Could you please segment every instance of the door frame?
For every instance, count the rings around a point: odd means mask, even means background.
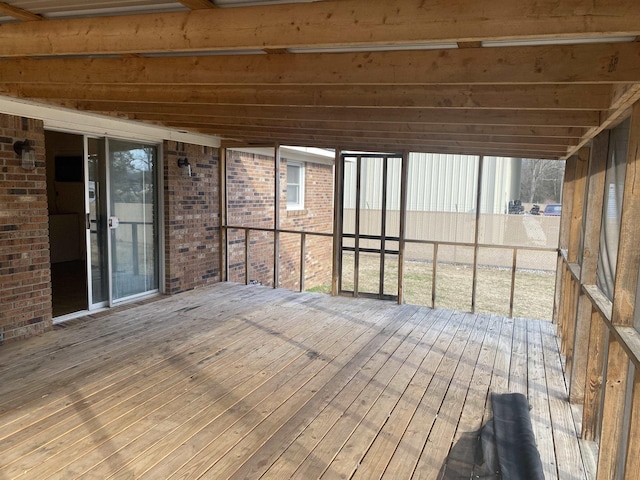
[[[85,233],[85,264],[87,309],[67,314],[54,318],[54,324],[84,315],[88,312],[100,310],[141,298],[156,295],[165,291],[165,285],[164,230],[164,199],[162,193],[164,189],[164,180],[162,172],[164,171],[163,146],[163,141],[157,141],[81,132],[70,129],[56,128],[46,128],[46,130],[68,134],[82,137],[83,149],[83,166]],[[156,260],[157,264],[158,288],[118,299],[113,299],[111,232],[107,227],[105,238],[107,259],[105,267],[106,283],[108,290],[107,300],[94,303],[93,298],[92,283],[91,234],[88,214],[90,206],[89,159],[89,150],[88,145],[89,139],[103,140],[102,147],[104,158],[104,171],[106,188],[104,194],[105,207],[107,219],[111,214],[110,195],[110,181],[108,164],[109,160],[109,140],[118,140],[156,147],[156,162],[154,179],[156,193],[154,198],[156,215],[154,215],[155,222],[158,233],[155,240],[157,251]]]
[[[340,152],[339,158],[340,168],[336,168],[337,181],[339,185],[339,206],[336,210],[337,217],[336,221],[338,241],[337,245],[338,251],[336,256],[337,264],[337,294],[356,297],[363,297],[403,302],[403,264],[405,237],[404,230],[406,211],[406,182],[408,154],[372,153],[362,153]],[[361,234],[360,219],[362,184],[362,159],[382,159],[381,225],[379,235]],[[399,180],[400,198],[400,206],[399,233],[398,237],[391,237],[386,234],[387,218],[388,174],[388,161],[392,158],[401,160],[401,171]],[[346,158],[356,158],[355,219],[354,234],[344,234],[345,182],[346,170],[344,166]],[[360,265],[360,252],[365,253],[372,253],[380,255],[379,278],[378,292],[361,292],[359,287]],[[385,280],[385,255],[398,255],[398,285],[397,294],[384,294]],[[343,252],[354,252],[354,266],[353,291],[343,289]],[[375,240],[380,242],[380,248],[360,248],[360,239],[369,240]],[[391,250],[387,248],[386,241],[398,242],[398,250]],[[353,239],[355,247],[344,247],[344,238]]]

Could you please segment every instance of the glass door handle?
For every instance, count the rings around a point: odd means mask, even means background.
[[[86,213],[85,216],[85,228],[88,230],[90,230],[91,226],[90,215],[90,213]]]
[[[108,224],[109,228],[112,229],[116,229],[119,225],[119,221],[118,217],[112,216],[113,217],[109,217]]]

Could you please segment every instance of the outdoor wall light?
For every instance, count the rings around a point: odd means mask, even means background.
[[[179,158],[177,162],[179,167],[182,171],[182,176],[187,178],[192,176],[191,166],[187,158],[183,158]]]
[[[27,138],[26,140],[22,141],[17,141],[13,144],[13,148],[15,152],[21,159],[20,164],[21,168],[27,170],[31,170],[35,169],[36,165],[36,159],[35,150]]]

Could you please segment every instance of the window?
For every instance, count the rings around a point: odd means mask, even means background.
[[[617,261],[620,227],[620,220],[622,208],[630,127],[630,119],[628,119],[610,131],[608,159],[605,180],[605,189],[601,225],[601,235],[597,271],[597,284],[609,299],[613,301],[613,292]]]
[[[304,208],[304,164],[302,163],[287,162],[287,210],[300,210]]]

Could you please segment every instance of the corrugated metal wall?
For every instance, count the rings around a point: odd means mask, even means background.
[[[418,153],[411,153],[409,159],[407,211],[430,211],[468,213],[475,212],[479,156]],[[508,201],[518,197],[518,192],[513,191],[515,185],[519,185],[519,181],[513,181],[512,174],[520,170],[513,168],[514,163],[519,163],[520,159],[485,157],[482,190],[481,213],[506,213]],[[361,209],[381,209],[383,160],[370,158],[363,162],[361,183],[362,195]],[[394,159],[389,161],[388,177],[387,209],[399,211],[401,162]],[[345,209],[355,209],[356,164],[355,157],[347,157],[345,163]]]

